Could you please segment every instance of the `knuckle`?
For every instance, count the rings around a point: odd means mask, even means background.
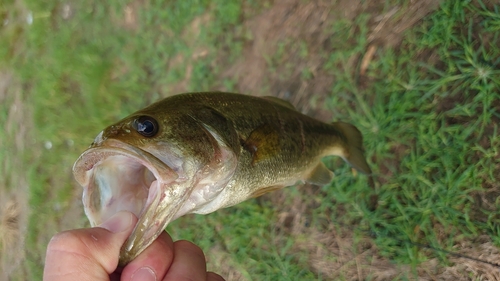
[[[77,230],[72,230],[59,233],[53,236],[48,245],[47,249],[48,251],[71,252],[76,252],[85,254],[92,253],[93,248],[95,247],[93,241],[89,241],[89,237],[81,233]]]
[[[74,245],[76,243],[80,240],[73,232],[69,231],[63,231],[65,232],[58,233],[51,238],[48,245],[48,249],[56,249],[54,250],[71,248],[70,245]]]

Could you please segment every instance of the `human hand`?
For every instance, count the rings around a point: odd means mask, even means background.
[[[116,214],[98,227],[72,230],[59,233],[52,238],[47,249],[43,281],[74,280],[95,280],[99,281],[106,280],[141,280],[145,281],[154,280],[190,280],[225,281],[222,277],[212,272],[206,272],[206,262],[204,254],[199,247],[188,241],[178,241],[174,243],[169,235],[165,231],[143,252],[135,259],[123,268],[117,268],[120,248],[132,231],[137,219],[132,213],[123,211]]]

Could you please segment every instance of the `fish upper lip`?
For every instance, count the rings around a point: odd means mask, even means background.
[[[89,176],[87,174],[94,166],[96,164],[103,159],[109,156],[116,155],[121,155],[133,158],[137,160],[147,167],[151,171],[154,173],[155,177],[159,180],[165,179],[166,177],[161,175],[167,174],[171,177],[172,169],[162,161],[150,153],[144,150],[120,141],[111,139],[108,139],[100,143],[99,146],[92,147],[83,152],[75,162],[73,166],[73,173],[76,180],[80,185],[84,187],[88,185],[88,180]]]

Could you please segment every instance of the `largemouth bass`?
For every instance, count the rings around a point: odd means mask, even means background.
[[[320,161],[322,157],[330,155],[339,156],[365,175],[372,173],[363,155],[361,132],[351,124],[340,122],[326,124],[300,113],[289,103],[274,97],[254,97],[237,94],[216,92],[212,93],[187,93],[166,98],[134,113],[99,133],[90,147],[76,161],[73,168],[74,176],[83,189],[83,202],[86,214],[92,226],[96,226],[119,211],[126,210],[135,214],[139,219],[132,233],[121,249],[120,265],[127,264],[152,243],[171,221],[188,213],[206,214],[302,181],[319,185],[329,184],[334,174]]]

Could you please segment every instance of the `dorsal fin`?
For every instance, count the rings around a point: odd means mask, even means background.
[[[264,96],[262,98],[277,104],[284,107],[294,110],[296,110],[296,108],[289,102],[285,100],[281,99],[277,97],[271,96]]]

